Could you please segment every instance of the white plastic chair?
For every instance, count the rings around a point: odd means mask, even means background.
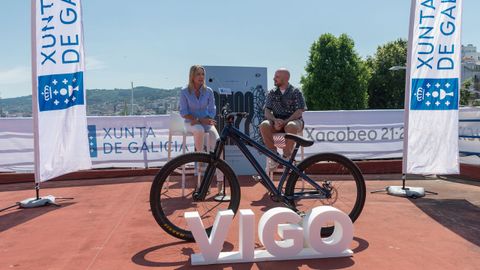
[[[186,154],[186,140],[187,136],[193,136],[192,132],[187,132],[185,128],[185,124],[184,119],[177,113],[172,112],[170,115],[170,120],[168,144],[168,161],[172,160],[171,159],[171,144],[173,136],[182,136],[182,154]],[[184,196],[185,182],[185,166],[182,166],[182,196]],[[209,152],[210,148],[209,132],[205,132],[205,139],[207,142],[206,147]],[[200,186],[201,174],[198,172],[197,186]],[[166,181],[169,182],[169,176]],[[197,168],[194,169],[197,170]]]
[[[273,133],[274,143],[275,147],[282,149],[286,148],[286,141],[284,136],[288,133]],[[270,170],[269,161],[270,158],[266,157],[266,171],[268,176],[273,180],[273,174],[279,170],[278,168],[274,170]],[[304,147],[300,145],[300,160],[301,162],[304,158]],[[303,137],[303,129],[296,134]]]

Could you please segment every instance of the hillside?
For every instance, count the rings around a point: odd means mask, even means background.
[[[141,115],[164,114],[168,111],[177,109],[178,103],[178,98],[181,88],[169,89],[160,89],[140,86],[133,89],[133,115]],[[106,89],[92,89],[87,91],[87,115],[101,116],[104,115],[129,115],[132,113],[131,108],[131,96],[132,92],[131,89],[116,89],[112,90]],[[31,117],[32,99],[31,95],[21,97],[0,99],[0,117]]]

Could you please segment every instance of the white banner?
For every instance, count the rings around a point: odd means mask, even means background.
[[[88,117],[88,132],[90,151],[91,157],[95,168],[122,167],[138,167],[145,168],[162,166],[168,160],[168,146],[171,144],[172,158],[186,152],[194,151],[192,136],[187,136],[186,144],[183,146],[183,136],[173,136],[171,142],[168,139],[169,129],[169,115],[161,115],[157,116],[140,116],[118,117]]]
[[[36,182],[41,182],[71,172],[91,168],[87,134],[84,77],[85,66],[84,61],[82,16],[81,0],[62,1],[54,0],[32,0],[32,99],[34,122],[35,167]]]
[[[347,111],[305,112],[303,117],[305,121],[305,125],[303,136],[314,141],[314,145],[304,149],[306,156],[322,152],[332,152],[342,154],[354,159],[400,158],[403,150],[402,146],[403,138],[403,110],[366,110],[362,111]]]
[[[407,134],[405,139],[404,168],[404,173],[431,174],[455,174],[459,172],[458,129],[458,114],[460,87],[461,53],[461,30],[462,0],[412,0],[412,5],[407,70],[407,87],[405,103],[406,112],[405,123]]]
[[[321,152],[332,152],[341,153],[351,158],[360,159],[402,158],[403,144],[402,140],[403,132],[403,110],[371,110],[367,111],[340,111],[308,112],[304,114],[305,123],[304,136],[315,141],[313,146],[305,148],[306,156]],[[182,136],[173,137],[171,143],[168,139],[169,115],[157,115],[155,116],[93,117],[88,117],[88,144],[94,168],[131,167],[141,168],[162,166],[167,160],[168,144],[172,145],[172,157],[182,154],[184,149],[188,152],[193,151],[193,137],[188,136],[186,145],[182,145]],[[0,118],[0,172],[33,172],[33,131],[32,118]],[[480,109],[462,109],[460,113],[459,140],[461,163],[480,165]]]

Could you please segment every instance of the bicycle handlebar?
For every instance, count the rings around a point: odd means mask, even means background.
[[[246,118],[249,114],[246,112],[233,112],[231,111],[229,103],[226,103],[224,107],[222,107],[221,114],[221,116],[225,118],[227,121],[228,122],[234,122],[232,121],[236,118],[234,117],[239,117]]]

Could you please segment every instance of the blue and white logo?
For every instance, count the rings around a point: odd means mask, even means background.
[[[96,130],[96,125],[88,125],[88,139],[89,145],[90,157],[98,157],[97,145]]]
[[[70,74],[55,74],[38,77],[38,89],[39,93],[38,98],[40,112],[47,111],[67,109],[67,108],[78,105],[84,105],[84,96],[83,75],[83,71]]]
[[[410,108],[412,110],[458,110],[459,96],[459,85],[458,78],[449,79],[445,78],[441,79],[412,79],[412,86]]]

